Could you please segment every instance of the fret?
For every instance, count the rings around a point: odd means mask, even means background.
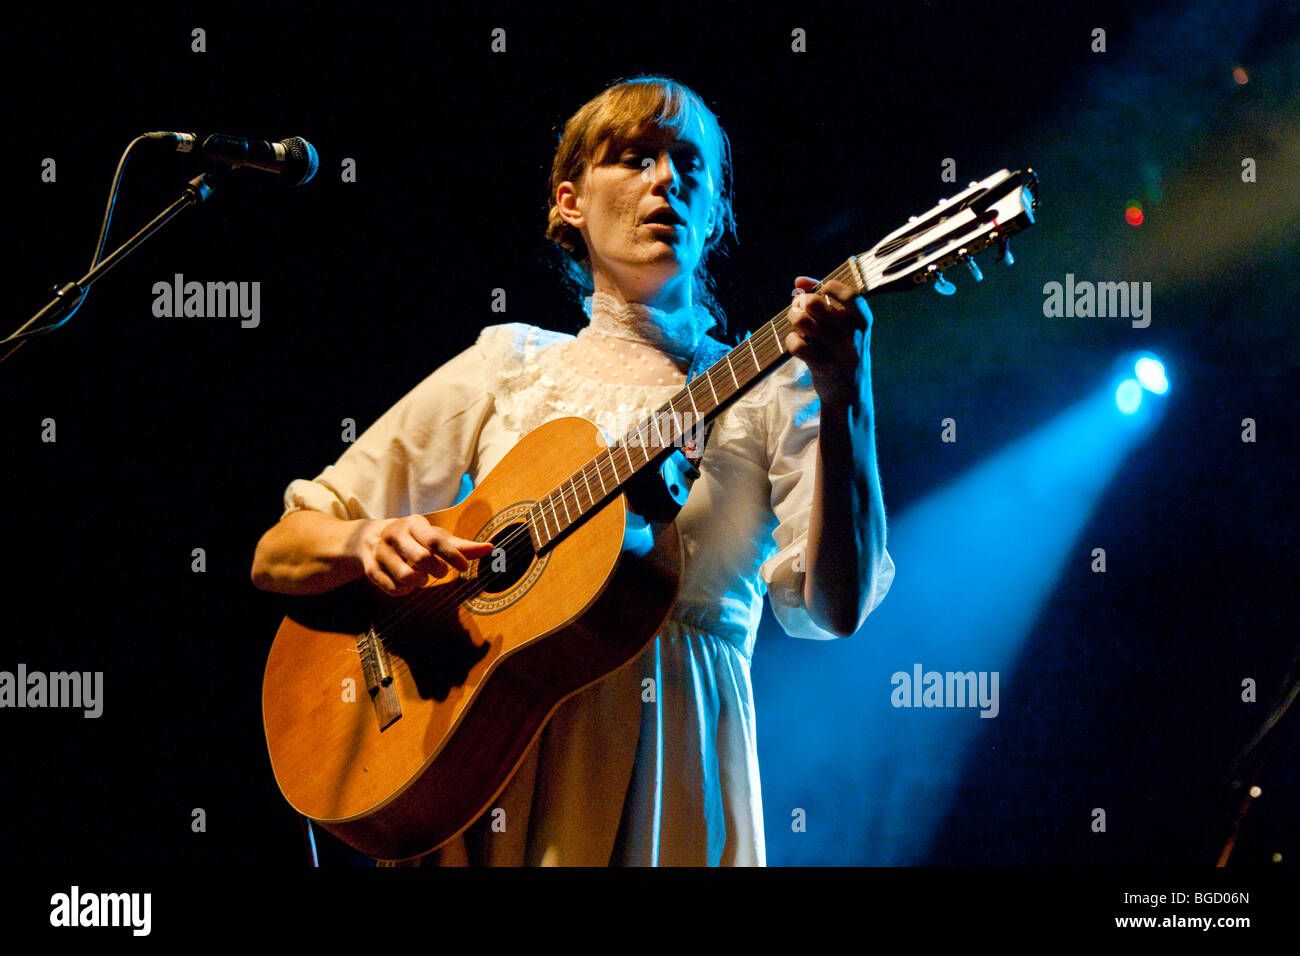
[[[669,407],[675,432],[671,440],[670,444],[680,443],[686,434],[686,430],[681,413],[670,405]]]
[[[589,499],[589,507],[593,507],[595,504],[595,499],[592,493],[587,476],[586,466],[584,466],[581,472],[584,485],[587,491]]]
[[[553,493],[547,496],[546,500],[550,502],[552,515],[555,520],[555,524],[557,529],[557,534],[562,528],[562,527],[554,507],[554,502]]]
[[[713,397],[715,407],[719,406],[721,403],[718,398],[716,390],[713,385],[712,380],[711,370],[704,372],[702,377],[706,379]]]
[[[544,509],[542,506],[542,502],[538,502],[535,508],[542,519],[544,528],[546,533],[546,537],[549,541],[553,536],[550,531],[550,527],[546,520]]]
[[[538,531],[536,525],[536,518],[531,509],[528,513],[528,521],[533,538],[536,543],[535,549],[540,547],[543,543],[541,534]]]
[[[564,491],[564,486],[563,484],[557,489],[560,493],[561,504],[566,513],[566,520],[570,525],[572,522],[572,518],[569,512],[565,498]]]
[[[629,466],[631,475],[636,472],[636,468],[631,459],[630,452],[626,441],[620,442],[620,444],[625,453]]]
[[[706,413],[713,411],[707,405],[707,399],[702,395],[697,397],[693,394],[699,383],[698,378],[688,386],[687,390],[692,399],[692,406],[698,411],[700,402],[704,402],[706,409]]]
[[[635,429],[642,453],[645,458],[645,463],[648,464],[652,457],[649,452],[649,444],[645,435],[642,434],[642,429],[645,423],[641,422],[636,425]]]
[[[665,444],[672,445],[679,442],[684,431],[681,415],[670,400],[667,406],[668,413],[674,429],[674,433]]]
[[[684,390],[691,402],[692,408],[697,418],[699,417],[699,411],[689,384]]]
[[[594,459],[596,466],[596,471],[602,491],[602,497],[609,493],[608,492],[603,479],[603,476],[599,461],[599,455]]]
[[[758,360],[757,354],[753,344],[753,338],[751,337],[746,339],[746,342],[749,346],[750,350],[757,372],[762,373],[762,367]]]
[[[659,426],[659,416],[653,412],[646,421],[649,426],[650,440],[654,442],[654,447],[657,449],[665,447],[662,431]]]
[[[610,463],[616,485],[620,484],[624,481],[623,477],[619,474],[616,459],[614,455],[615,448],[611,448],[606,450],[605,454]]]
[[[726,364],[727,368],[730,373],[733,380],[733,384],[738,392],[740,388],[740,384],[737,378],[734,367],[731,361],[731,353],[728,353],[723,360]]]

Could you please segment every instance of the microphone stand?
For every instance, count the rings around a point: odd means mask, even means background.
[[[32,337],[53,331],[65,323],[80,304],[93,284],[186,208],[205,201],[219,185],[223,185],[230,171],[224,169],[207,171],[189,181],[184,188],[182,195],[112,253],[95,264],[87,274],[78,280],[53,289],[55,296],[50,302],[0,344],[7,344],[17,339],[17,343],[0,357],[1,363]],[[50,323],[26,332],[31,325],[43,321]]]

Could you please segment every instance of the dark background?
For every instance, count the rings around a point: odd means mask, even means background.
[[[252,172],[188,213],[96,287],[71,323],[0,364],[7,529],[1,669],[105,671],[105,715],[6,709],[0,861],[302,864],[299,826],[273,781],[260,725],[260,674],[281,613],[247,578],[256,539],[279,517],[288,480],[313,476],[342,452],[341,419],[365,426],[487,324],[515,320],[573,332],[584,322],[544,256],[545,184],[559,125],[610,81],[642,72],[664,73],[695,87],[718,114],[734,146],[739,243],[715,262],[720,298],[737,328],[753,327],[783,306],[795,274],[822,275],[955,188],[939,180],[941,160],[954,157],[961,185],[1006,165],[1043,171],[1040,225],[1016,242],[1020,264],[947,301],[927,292],[876,300],[872,350],[880,463],[890,515],[897,515],[1086,394],[1126,348],[1161,350],[1176,381],[1165,418],[1098,503],[1081,540],[1106,542],[1114,568],[1101,592],[1079,552],[1023,645],[1015,676],[1034,700],[979,728],[978,753],[935,835],[886,860],[869,845],[840,841],[833,857],[808,851],[789,830],[788,790],[841,787],[844,817],[857,813],[855,768],[834,779],[794,782],[782,755],[810,734],[807,713],[765,707],[792,667],[839,667],[853,648],[788,640],[766,620],[753,663],[771,862],[1062,865],[1213,864],[1231,813],[1229,767],[1275,703],[1295,651],[1295,528],[1297,121],[1295,4],[1089,4],[1005,4],[567,5],[563,12],[496,4],[445,12],[305,9],[237,15],[222,7],[87,17],[51,7],[12,26],[5,43],[14,116],[4,188],[10,224],[9,332],[45,303],[45,288],[85,272],[120,150],[139,132],[166,128],[312,141],[322,157],[316,180],[294,191]],[[1295,715],[1283,719],[1232,864],[1254,868],[1298,859]],[[1041,317],[1042,285],[1066,274],[1153,282],[1153,324]],[[237,319],[155,319],[151,286],[180,272],[188,279],[262,282],[261,327],[243,330]],[[142,153],[128,166],[109,242],[114,246],[171,200],[199,167],[188,158]],[[1149,219],[1140,230],[1124,224],[1124,202],[1138,198]],[[937,442],[939,419],[963,422],[956,446]],[[1110,806],[1110,832],[1091,834],[1087,812]],[[1240,183],[1240,157],[1258,158],[1259,183]],[[1241,704],[1240,680],[1255,677],[1261,702]],[[357,183],[340,183],[341,158],[357,160]],[[792,28],[806,29],[808,53],[790,52]],[[496,287],[508,290],[507,315],[489,311]],[[1090,52],[1092,28],[1107,30],[1107,53]],[[57,159],[57,183],[40,182],[43,158]],[[192,28],[206,29],[207,53],[190,52]],[[492,28],[507,30],[507,52],[490,52]],[[1239,440],[1246,416],[1259,423],[1255,445]],[[58,442],[41,442],[42,419],[56,419]],[[190,831],[193,808],[207,811],[207,833]],[[195,547],[206,549],[207,572],[190,571]]]

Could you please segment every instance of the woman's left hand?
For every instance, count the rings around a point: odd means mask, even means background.
[[[814,387],[825,404],[844,406],[859,401],[870,387],[869,350],[872,314],[863,297],[845,283],[838,280],[827,280],[822,284],[807,275],[795,279],[795,296],[788,313],[792,330],[786,335],[784,344],[787,351],[807,364],[812,375]]]

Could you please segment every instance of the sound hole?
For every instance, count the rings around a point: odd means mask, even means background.
[[[490,539],[496,547],[492,553],[479,561],[479,572],[484,582],[482,594],[493,595],[508,591],[526,574],[536,557],[526,525],[522,523],[507,524],[496,531]]]

